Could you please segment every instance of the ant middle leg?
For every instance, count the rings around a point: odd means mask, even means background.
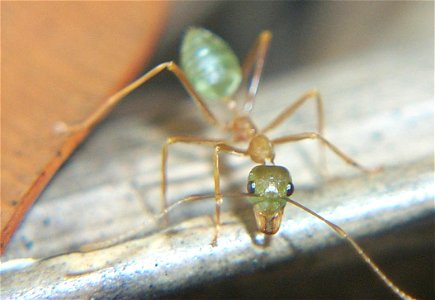
[[[379,171],[383,168],[369,168],[365,167],[358,163],[348,155],[346,154],[336,146],[324,138],[321,134],[314,132],[308,132],[306,133],[301,133],[299,134],[286,136],[279,138],[274,139],[271,141],[273,145],[295,142],[308,139],[316,139],[318,140],[332,151],[340,158],[344,161],[351,166],[356,168],[363,172],[368,173],[374,173]]]

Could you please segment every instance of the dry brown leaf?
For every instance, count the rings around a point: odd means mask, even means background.
[[[2,48],[2,119],[1,154],[2,158],[1,175],[2,179],[1,204],[1,252],[28,209],[60,166],[89,132],[78,132],[71,134],[60,134],[55,132],[55,124],[60,121],[70,124],[78,123],[90,115],[114,92],[133,78],[150,56],[165,22],[169,4],[164,2],[4,2],[1,4]]]

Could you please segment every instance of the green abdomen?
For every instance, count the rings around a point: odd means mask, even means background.
[[[200,28],[192,28],[187,31],[184,37],[181,48],[181,67],[196,90],[203,98],[210,100],[220,99],[224,97],[233,95],[238,88],[242,79],[242,74],[240,64],[237,58],[229,46],[219,37],[207,30]]]

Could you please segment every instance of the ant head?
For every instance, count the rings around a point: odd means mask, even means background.
[[[278,166],[272,166],[260,165],[253,168],[250,172],[247,185],[248,193],[252,195],[251,201],[254,205],[254,211],[258,230],[266,234],[275,234],[279,229],[281,222],[284,208],[287,202],[286,198],[292,194],[294,189],[290,174],[286,168]]]

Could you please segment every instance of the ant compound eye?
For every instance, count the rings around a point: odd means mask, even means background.
[[[294,190],[294,185],[292,183],[288,183],[286,190],[286,195],[289,196],[293,194]]]
[[[247,189],[248,193],[252,193],[251,194],[255,193],[255,189],[256,185],[254,181],[249,181],[247,185]]]

